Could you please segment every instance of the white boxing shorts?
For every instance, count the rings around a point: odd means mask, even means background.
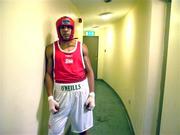
[[[66,84],[62,83],[55,83],[54,86],[54,98],[59,104],[59,112],[55,113],[56,114],[51,113],[50,115],[49,122],[49,126],[48,135],[63,135],[67,121],[67,120],[70,122],[71,126],[71,131],[76,133],[80,133],[85,131],[92,127],[93,125],[93,112],[89,110],[86,109],[85,103],[88,97],[89,93],[89,88],[87,79],[84,80],[84,81],[76,83],[70,83]]]

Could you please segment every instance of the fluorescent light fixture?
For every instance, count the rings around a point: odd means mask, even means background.
[[[98,27],[100,26],[96,25],[91,28],[100,28]]]
[[[105,12],[98,15],[104,20],[107,20],[111,18],[112,14],[111,12]]]

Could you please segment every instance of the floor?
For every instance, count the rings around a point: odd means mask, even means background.
[[[94,110],[94,126],[93,128],[89,130],[89,135],[134,135],[133,129],[129,119],[128,115],[120,98],[119,97],[110,86],[103,81],[101,80],[96,80],[95,84],[96,90],[96,106]],[[73,132],[72,134],[70,130],[65,134],[67,135],[78,135],[74,133]]]

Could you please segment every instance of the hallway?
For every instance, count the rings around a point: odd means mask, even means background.
[[[1,45],[0,56],[1,65],[0,76],[0,91],[1,89],[0,104],[1,108],[0,115],[0,135],[47,135],[48,126],[48,115],[49,117],[47,94],[44,87],[45,59],[44,53],[46,46],[59,39],[58,37],[55,24],[58,18],[65,15],[72,17],[75,21],[76,29],[74,35],[79,41],[83,41],[83,36],[87,36],[85,32],[90,32],[99,37],[98,54],[95,58],[97,59],[97,78],[103,80],[96,80],[96,107],[94,111],[94,127],[90,130],[91,135],[134,135],[128,122],[127,111],[132,123],[135,135],[180,135],[180,119],[176,117],[180,115],[180,102],[179,98],[180,92],[180,40],[179,36],[180,30],[180,0],[138,0],[133,7],[129,9],[124,16],[110,21],[105,20],[97,25],[93,20],[93,16],[101,21],[100,13],[102,13],[102,6],[91,6],[92,2],[108,6],[108,4],[102,1],[92,0],[34,0],[30,1],[26,0],[1,0],[0,5],[0,36]],[[92,16],[83,14],[82,10],[94,12],[93,8],[99,12]],[[133,1],[131,0],[121,0],[125,3],[115,6],[124,11],[121,6],[126,5],[126,1]],[[120,0],[113,0],[108,9],[114,10],[111,4]],[[82,9],[77,7],[74,2],[78,5],[83,5]],[[89,22],[94,24],[88,28]],[[84,7],[84,2],[90,2]],[[67,135],[73,135],[70,131]],[[115,15],[113,11],[111,15]],[[110,85],[109,87],[104,81]],[[125,104],[126,110],[123,108]],[[86,19],[89,20],[88,24]]]
[[[90,135],[134,135],[133,130],[128,118],[128,115],[120,98],[119,97],[110,86],[103,81],[101,80],[96,80],[95,84],[96,86],[96,106],[94,112],[94,126],[90,131]],[[67,134],[68,135],[77,135],[75,134],[70,132],[70,129]]]

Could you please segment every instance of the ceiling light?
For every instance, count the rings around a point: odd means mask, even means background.
[[[91,28],[98,28],[100,26],[96,25]]]
[[[104,2],[109,3],[107,2],[111,2],[111,0],[104,0]]]
[[[99,15],[103,20],[107,20],[111,18],[112,14],[111,12],[107,12],[103,13],[99,14]]]

